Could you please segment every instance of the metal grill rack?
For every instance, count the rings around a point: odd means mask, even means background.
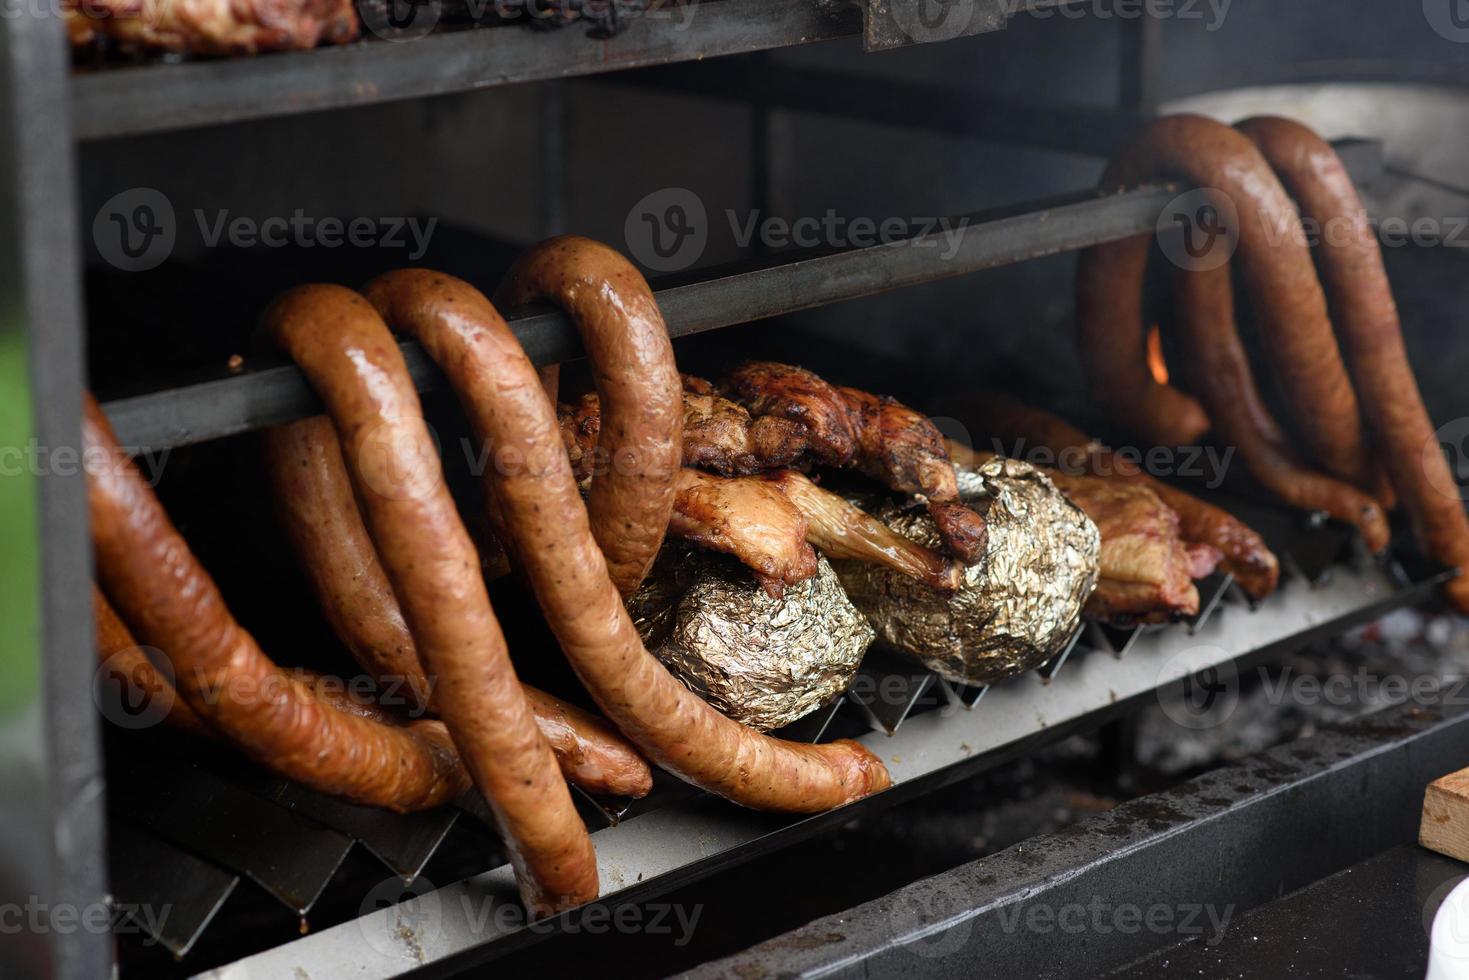
[[[891,804],[1011,758],[1202,672],[1218,678],[1427,597],[1452,573],[1428,569],[1413,575],[1363,559],[1355,536],[1336,525],[1281,515],[1262,530],[1289,570],[1278,595],[1254,607],[1224,574],[1201,583],[1201,612],[1186,622],[1121,630],[1088,621],[1051,663],[988,689],[953,685],[879,649],[869,655],[847,695],[777,733],[804,742],[854,735],[881,755],[894,774],[896,789],[834,813],[803,819],[748,813],[664,777],[642,801],[595,799],[577,791],[582,813],[597,839],[607,904],[633,901],[801,838],[867,808]],[[482,803],[471,795],[457,807],[408,817],[350,805],[242,767],[171,759],[165,751],[151,751],[115,777],[112,805],[128,845],[113,864],[113,888],[121,907],[177,908],[161,927],[138,923],[178,956],[188,953],[242,877],[273,895],[284,913],[307,920],[352,846],[358,845],[409,887],[460,819],[486,821]],[[412,948],[432,962],[452,955],[496,956],[553,933],[555,929],[488,931],[467,921],[432,937],[403,938],[390,909],[343,923],[240,962],[239,969],[275,976],[351,960],[362,976],[390,976],[404,967],[391,950]],[[463,905],[463,899],[515,902],[506,867],[442,890],[440,908]],[[1317,566],[1324,554],[1330,574]],[[364,934],[383,940],[361,944]]]
[[[619,37],[596,41],[576,27],[548,34],[511,26],[447,31],[408,45],[369,40],[349,47],[230,61],[167,63],[71,72],[64,59],[60,24],[43,19],[0,18],[0,124],[11,138],[0,151],[0,198],[13,221],[0,236],[0,293],[12,298],[27,349],[34,438],[53,445],[74,444],[82,386],[81,237],[73,166],[77,143],[649,66],[861,36],[869,48],[895,43],[882,14],[911,0],[716,0],[674,31],[660,19],[637,20]],[[42,608],[32,711],[17,740],[42,747],[18,761],[39,791],[0,810],[33,853],[7,855],[42,892],[82,906],[110,892],[117,907],[173,908],[154,934],[178,956],[189,952],[227,902],[256,891],[285,916],[309,920],[339,890],[342,867],[366,854],[390,875],[422,884],[422,869],[483,820],[478,802],[405,818],[347,805],[214,757],[143,753],[144,766],[114,752],[108,789],[110,876],[104,872],[99,739],[92,706],[66,694],[84,688],[94,669],[84,583],[89,579],[81,480],[50,478],[30,530],[47,548],[31,571]],[[854,691],[782,733],[804,741],[856,735],[886,759],[897,785],[878,797],[819,817],[795,818],[745,812],[663,778],[643,801],[579,800],[596,837],[606,903],[631,902],[990,766],[1203,671],[1228,671],[1428,597],[1448,572],[1363,563],[1340,527],[1304,525],[1296,516],[1263,510],[1246,515],[1286,561],[1282,592],[1257,608],[1224,576],[1201,584],[1202,610],[1190,623],[1122,630],[1088,623],[1063,653],[1039,670],[991,688],[964,689],[875,655]],[[940,265],[918,237],[870,249],[785,254],[759,265],[706,273],[697,281],[657,291],[672,333],[682,336],[954,276],[1150,231],[1176,188],[1159,184],[1101,197],[1086,192],[971,217],[960,252]],[[507,868],[500,867],[434,891],[447,914],[431,936],[386,907],[221,967],[218,977],[317,975],[392,976],[425,963],[445,965],[493,956],[554,933],[556,928],[491,927],[453,913],[483,900],[516,904]],[[1150,111],[1154,33],[1147,19],[1124,28],[1121,107],[1115,115],[993,105],[979,119],[945,115],[943,94],[886,85],[885,92],[851,89],[837,102],[831,79],[769,78],[747,89],[766,104],[1087,152],[1103,152],[1130,121]],[[156,449],[199,443],[312,414],[319,406],[295,368],[280,364],[108,400],[104,406],[125,444]],[[576,356],[576,335],[560,314],[535,312],[511,323],[532,358],[543,363]],[[59,944],[47,954],[58,977],[107,976],[112,964],[106,936]],[[1002,29],[1008,14],[1066,4],[1071,0],[977,1],[967,33]],[[717,67],[688,64],[661,81],[708,92]],[[438,385],[437,371],[412,344],[404,348],[420,389]],[[931,107],[916,115],[893,110],[912,103]],[[659,84],[651,72],[627,80]]]

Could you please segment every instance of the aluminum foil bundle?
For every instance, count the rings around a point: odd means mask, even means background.
[[[789,724],[837,696],[846,689],[875,634],[863,615],[853,606],[828,562],[822,557],[815,577],[785,589],[782,599],[771,598],[747,569],[732,558],[670,542],[642,586],[628,601],[629,610],[646,645],[678,678],[723,714],[763,732]]]
[[[984,685],[1038,667],[1062,649],[1078,626],[1082,608],[1097,583],[1100,539],[1096,526],[1035,467],[1020,461],[995,458],[974,472],[958,468],[961,500],[987,517],[989,540],[985,559],[966,570],[962,587],[947,597],[904,575],[870,564],[845,559],[832,563],[853,602],[868,616],[882,642],[911,656],[943,678],[968,685]],[[896,531],[927,547],[943,547],[933,522],[922,507],[888,502],[876,507],[876,515]]]

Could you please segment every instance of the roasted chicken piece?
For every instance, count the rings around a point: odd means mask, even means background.
[[[836,494],[821,489],[802,474],[788,470],[756,477],[718,477],[687,467],[680,474],[670,533],[707,548],[735,555],[754,572],[768,593],[778,598],[783,587],[802,581],[817,573],[814,548],[831,558],[849,558],[883,565],[946,593],[956,590],[962,580],[959,564],[892,531],[882,522]]]
[[[754,572],[768,594],[779,598],[785,585],[793,585],[814,575],[818,569],[815,551],[807,541],[809,524],[805,516],[772,483],[756,478],[721,478],[687,467],[679,474],[674,512],[668,532],[707,548],[735,555]]]
[[[956,591],[962,583],[964,573],[958,563],[912,541],[838,495],[822,489],[800,472],[786,470],[771,475],[769,479],[806,517],[809,523],[807,540],[830,559],[848,558],[886,566],[945,593]]]
[[[808,457],[818,465],[855,468],[899,492],[923,495],[948,551],[968,565],[983,558],[987,541],[983,518],[959,502],[957,484],[940,431],[925,417],[894,400],[850,388],[837,388],[804,368],[770,362],[745,362],[729,376],[729,389],[757,418],[774,417],[796,422],[806,429]]]
[[[685,405],[683,454],[684,465],[706,469],[724,476],[749,475],[771,469],[795,465],[806,452],[808,443],[806,431],[800,424],[775,416],[752,417],[745,407],[718,394],[706,380],[684,375]]]
[[[323,43],[340,44],[357,38],[360,23],[352,0],[62,0],[61,9],[72,45],[85,45],[105,35],[127,49],[211,55],[253,54],[266,51],[308,49]]]
[[[1039,467],[1066,497],[1083,510],[1097,527],[1101,538],[1098,585],[1084,609],[1087,614],[1106,621],[1157,622],[1197,613],[1200,599],[1192,580],[1209,576],[1220,560],[1220,552],[1209,544],[1187,542],[1180,537],[1180,517],[1149,488],[1138,483],[1086,475],[1075,475],[1052,468]],[[949,450],[955,463],[973,470],[994,456],[950,441]]]
[[[712,476],[690,467],[691,442],[695,457],[733,462],[734,456],[717,454],[712,441],[691,439],[686,427],[684,447],[685,468],[680,477],[669,533],[735,556],[752,569],[770,594],[779,595],[781,587],[807,579],[816,571],[812,546],[833,558],[851,558],[885,565],[947,593],[958,588],[962,572],[954,562],[891,531],[886,525],[838,495],[822,489],[798,472],[777,469],[760,476]],[[578,481],[588,479],[602,461],[596,452],[600,421],[596,395],[582,397],[575,408],[563,403],[557,408],[561,432]],[[720,397],[689,389],[686,378],[686,412],[700,412],[710,407],[720,416],[724,447],[739,444],[729,431],[759,429],[761,419],[752,426],[742,407]],[[754,464],[757,473],[769,467]],[[758,457],[773,461],[773,454]]]
[[[1086,613],[1108,621],[1156,622],[1198,613],[1200,598],[1193,581],[1211,574],[1221,557],[1218,551],[1207,544],[1185,543],[1179,536],[1179,516],[1146,486],[1088,476],[1073,476],[1057,471],[1047,471],[1060,490],[1096,523],[1101,537],[1099,585],[1086,605]]]
[[[1179,516],[1181,536],[1187,541],[1213,546],[1223,554],[1222,567],[1231,573],[1244,591],[1257,600],[1274,592],[1279,580],[1279,561],[1258,533],[1232,514],[1145,473],[1136,463],[1119,456],[1062,419],[1048,412],[1026,406],[1009,396],[987,393],[966,395],[955,403],[955,413],[973,426],[975,437],[996,438],[1006,445],[1046,451],[1070,472],[1088,473],[1111,480],[1137,483],[1150,489]],[[958,460],[955,444],[950,444],[950,453]]]

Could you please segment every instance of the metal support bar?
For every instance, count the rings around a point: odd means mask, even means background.
[[[982,34],[1004,29],[1008,21],[1005,0],[853,0],[863,13],[863,31],[864,51],[873,52]]]
[[[1029,105],[957,90],[952,86],[777,64],[761,65],[745,57],[708,64],[664,66],[615,75],[606,81],[729,100],[760,99],[782,109],[933,132],[961,138],[996,141],[1067,153],[1108,157],[1140,124],[1140,117],[1130,112],[1063,104]]]
[[[94,675],[89,589],[90,563],[85,486],[76,462],[63,466],[62,450],[79,447],[83,339],[73,153],[67,100],[68,50],[59,18],[32,10],[0,18],[0,267],[0,444],[33,464],[0,478],[0,509],[6,525],[0,556],[0,783],[6,790],[0,798],[0,902],[46,915],[48,910],[70,907],[76,921],[90,922],[105,906],[102,778],[97,714],[87,695]],[[0,946],[0,975],[69,978],[103,978],[110,973],[110,937],[99,929],[51,930]]]
[[[685,975],[702,980],[730,978],[1027,976],[1043,961],[1048,977],[1100,976],[1187,937],[1179,922],[1192,908],[1206,932],[1242,918],[1245,911],[1416,837],[1423,787],[1433,777],[1469,764],[1469,715],[1457,698],[1446,697],[1443,705],[1406,704],[1272,750],[1152,796],[1134,800],[1055,835],[1039,837],[791,932]],[[1154,926],[1162,917],[1150,916],[1147,928],[1117,927],[1113,912],[1167,910],[1172,931]],[[1063,928],[1068,916],[1083,928]]]
[[[896,804],[1034,750],[1037,746],[1124,713],[1155,692],[1181,686],[1183,679],[1210,670],[1217,684],[1226,684],[1244,664],[1281,655],[1320,636],[1381,615],[1387,608],[1423,599],[1444,580],[1441,574],[1405,591],[1394,591],[1381,571],[1344,569],[1329,585],[1315,590],[1299,579],[1284,583],[1279,593],[1257,610],[1229,609],[1215,613],[1194,637],[1181,628],[1144,635],[1125,661],[1097,655],[1079,659],[1047,685],[1031,674],[995,685],[972,712],[956,705],[910,717],[894,735],[871,733],[859,739],[884,759],[895,784],[889,791],[814,817],[756,813],[702,794],[643,813],[631,808],[618,825],[594,832],[603,893],[597,912],[644,900],[738,862],[792,844],[875,808]],[[349,973],[364,980],[394,976],[406,966],[427,966],[437,975],[456,975],[578,923],[578,910],[528,929],[499,910],[518,907],[511,871],[505,866],[425,895],[421,904],[383,909],[207,973],[213,979]]]
[[[656,296],[672,336],[679,337],[944,279],[1147,232],[1176,190],[1166,185],[1152,185],[1102,197],[1089,192],[1015,209],[967,216],[950,221],[950,232],[928,231],[900,241],[844,251],[799,250],[782,254],[773,263],[747,271],[712,273],[697,283],[657,290]],[[319,402],[296,367],[283,365],[236,376],[228,376],[154,393],[109,401],[104,406],[122,444],[136,451],[193,444],[319,413]],[[582,355],[576,328],[559,312],[543,312],[514,318],[509,324],[533,362],[559,363]],[[402,345],[414,381],[423,391],[439,384],[438,371],[415,342]]]
[[[1120,18],[1118,93],[1120,113],[1145,120],[1155,115],[1161,99],[1160,86],[1160,68],[1162,44],[1163,22],[1159,17],[1153,16],[1145,5],[1141,17]]]
[[[457,30],[401,42],[369,40],[347,46],[255,57],[104,69],[79,74],[70,84],[77,136],[82,139],[98,139],[370,104],[782,47],[854,36],[862,29],[856,9],[814,0],[721,0],[717,3],[672,2],[658,5],[655,12],[630,17],[626,29],[613,38],[591,39],[576,25],[557,31],[531,30],[525,23]]]

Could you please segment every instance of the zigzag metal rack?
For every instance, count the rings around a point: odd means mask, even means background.
[[[1121,630],[1088,623],[1054,661],[1031,673],[985,689],[960,688],[876,650],[848,696],[794,724],[782,736],[809,741],[854,734],[885,758],[896,783],[892,790],[834,813],[804,819],[748,812],[663,778],[644,801],[611,801],[582,796],[581,809],[597,839],[605,903],[629,903],[817,832],[866,808],[890,805],[995,764],[1110,715],[1200,672],[1211,672],[1228,694],[1237,670],[1426,598],[1452,573],[1431,569],[1415,575],[1365,560],[1355,537],[1337,525],[1316,525],[1281,514],[1262,529],[1289,569],[1276,596],[1253,606],[1226,575],[1203,583],[1201,613],[1189,622]],[[175,908],[155,937],[180,956],[188,951],[243,876],[275,897],[287,913],[307,917],[350,847],[361,845],[392,873],[411,883],[465,813],[482,820],[482,809],[471,796],[459,807],[405,817],[348,805],[244,769],[214,774],[206,765],[155,758],[114,785],[133,788],[113,798],[117,821],[134,844],[114,866],[114,889],[121,907]],[[210,976],[283,975],[346,964],[363,977],[390,976],[404,966],[382,952],[406,941],[394,909],[384,909],[264,952]],[[449,913],[485,901],[514,903],[507,867],[435,891],[443,922],[410,940],[429,963],[453,956],[492,957],[551,934],[556,928],[503,929]],[[165,818],[157,804],[172,800]]]

